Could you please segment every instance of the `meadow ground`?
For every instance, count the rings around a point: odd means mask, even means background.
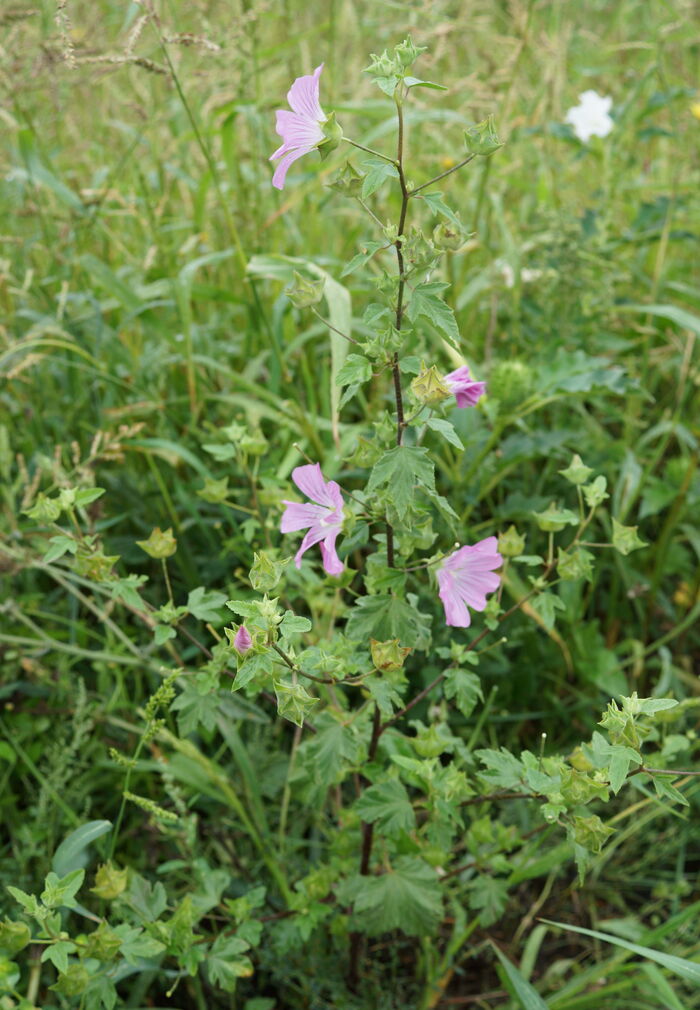
[[[0,1008],[220,1007],[241,1010],[480,1007],[489,1010],[686,1010],[700,1006],[697,767],[700,654],[700,364],[700,17],[694,0],[493,0],[416,2],[240,0],[27,0],[0,8],[0,875],[0,908]],[[391,350],[382,354],[370,304],[397,296],[378,256],[343,275],[347,262],[398,219],[402,193],[387,175],[358,202],[329,187],[346,160],[369,173],[363,152],[346,146],[296,161],[281,192],[271,186],[275,117],[293,80],[324,62],[321,101],[357,143],[395,158],[397,108],[362,69],[408,36],[426,49],[414,72],[449,89],[410,88],[404,138],[409,190],[450,169],[464,157],[464,130],[493,114],[504,147],[440,181],[444,203],[416,198],[411,262],[450,307],[441,329],[408,305],[412,346],[402,347],[405,393],[425,363],[443,375],[466,361],[488,391],[476,408],[415,415],[424,426],[405,446],[437,517],[430,533],[411,480],[381,481],[395,426]],[[376,509],[393,524],[403,565],[509,530],[524,538],[502,575],[497,604],[522,604],[471,665],[466,630],[446,626],[436,587],[386,561],[389,537]],[[310,460],[339,481],[356,522],[339,542],[346,575],[325,579],[314,549],[300,571],[280,563],[299,547],[279,530],[283,499],[300,497],[289,474]],[[565,117],[587,89],[612,99],[611,131],[582,143]],[[240,662],[223,629],[242,619],[259,632],[243,691],[229,689]],[[295,307],[285,291],[293,270],[326,280],[324,304]],[[254,602],[267,592],[296,614],[276,640]],[[361,659],[370,638],[399,642],[411,655]],[[573,453],[603,482],[583,496],[570,469]],[[460,232],[436,268],[431,261],[440,223]],[[362,353],[350,372],[338,328],[352,332]],[[611,715],[607,704],[635,693],[654,702]],[[494,630],[503,613],[473,614],[472,633]],[[286,680],[264,666],[281,642]],[[411,704],[438,676],[446,684]]]

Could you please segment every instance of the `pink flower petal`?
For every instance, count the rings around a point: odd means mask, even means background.
[[[444,605],[447,625],[467,628],[472,623],[467,606],[476,611],[483,611],[487,605],[486,596],[499,588],[501,577],[492,570],[501,566],[503,560],[497,550],[497,537],[489,537],[473,545],[465,545],[444,559],[437,573],[439,596]]]
[[[284,501],[283,502],[287,507],[281,518],[280,529],[282,533],[292,532],[318,525],[327,517],[328,511],[324,506]]]
[[[295,556],[295,565],[299,570],[301,567],[301,560],[304,553],[311,547],[323,540],[327,537],[328,530],[318,525],[310,528],[305,535]]]
[[[301,466],[294,469],[292,473],[292,479],[296,485],[306,496],[322,505],[333,509],[337,508],[339,489],[335,482],[325,482],[319,463]],[[339,503],[342,509],[342,496]],[[338,491],[338,496],[333,492]]]
[[[283,189],[287,172],[293,162],[308,152],[306,149],[298,149],[300,150],[291,151],[283,157],[277,166],[273,175],[272,183],[275,188]]]
[[[322,121],[326,118],[320,106],[319,99],[319,79],[324,65],[323,63],[314,70],[312,75],[301,76],[294,81],[287,95],[288,103],[293,111],[316,121]]]
[[[344,566],[338,557],[336,552],[335,543],[339,530],[334,528],[320,544],[320,548],[322,556],[324,568],[328,575],[338,576],[343,572]]]

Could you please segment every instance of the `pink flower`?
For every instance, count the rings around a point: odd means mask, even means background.
[[[319,104],[319,79],[323,63],[314,70],[313,74],[296,78],[287,95],[287,99],[292,111],[284,110],[276,110],[276,131],[283,141],[282,145],[271,155],[269,160],[281,159],[274,172],[272,183],[278,189],[283,189],[287,172],[292,163],[299,158],[315,149],[325,138],[321,124],[325,123],[327,118]]]
[[[297,467],[292,473],[292,479],[299,489],[316,504],[304,504],[282,501],[287,507],[281,518],[280,532],[286,533],[303,529],[308,530],[295,557],[295,566],[301,568],[301,557],[308,548],[319,542],[325,571],[330,575],[339,575],[345,567],[336,554],[335,542],[343,524],[343,498],[338,484],[333,481],[325,482],[318,463]]]
[[[239,654],[244,655],[252,646],[252,639],[245,625],[241,625],[236,634],[234,639],[233,646]]]
[[[471,617],[466,605],[477,611],[483,611],[486,606],[486,594],[494,592],[500,584],[500,576],[492,571],[502,565],[502,557],[497,551],[497,537],[489,537],[472,546],[463,546],[447,557],[441,564],[437,572],[440,599],[444,605],[447,625],[457,627],[470,627]]]
[[[475,406],[479,399],[486,391],[486,383],[477,381],[470,378],[469,368],[465,365],[446,375],[444,381],[454,394],[459,408]]]

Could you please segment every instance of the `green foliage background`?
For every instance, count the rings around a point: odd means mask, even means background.
[[[454,413],[465,456],[443,444],[437,455],[438,486],[474,539],[514,523],[527,535],[530,554],[547,550],[531,514],[565,498],[560,472],[575,451],[609,483],[610,513],[638,529],[648,547],[625,557],[608,551],[590,581],[565,584],[562,613],[531,609],[507,626],[507,647],[489,652],[480,663],[489,706],[460,721],[459,735],[484,747],[538,750],[541,733],[562,754],[589,735],[612,694],[670,695],[684,702],[684,720],[658,743],[668,765],[692,769],[696,748],[700,597],[699,365],[700,120],[696,112],[700,43],[696,4],[689,2],[356,2],[158,3],[159,31],[136,3],[42,1],[0,10],[0,207],[0,495],[0,703],[0,874],[5,882],[37,894],[61,839],[85,821],[118,817],[124,773],[109,757],[110,747],[131,754],[163,660],[126,610],[42,557],[47,546],[22,512],[39,491],[95,482],[107,492],[85,515],[127,572],[159,584],[161,568],[136,545],[156,527],[172,528],[179,547],[167,566],[178,603],[200,585],[209,592],[188,629],[197,637],[223,625],[222,603],[247,592],[254,548],[279,544],[279,491],[302,458],[339,459],[349,487],[364,471],[350,455],[370,416],[392,407],[386,375],[377,377],[340,411],[327,327],[286,299],[284,255],[313,262],[335,280],[328,312],[357,326],[373,291],[364,275],[340,273],[372,235],[362,211],[324,186],[344,157],[298,161],[282,194],[270,187],[274,117],[292,80],[325,60],[321,101],[360,142],[379,149],[395,128],[393,110],[361,72],[368,57],[410,34],[429,49],[422,73],[450,86],[447,96],[421,93],[407,115],[410,167],[416,185],[461,157],[463,128],[494,112],[507,147],[443,183],[472,239],[446,266],[464,357],[489,384],[492,410]],[[120,861],[153,880],[160,864],[173,894],[185,892],[193,872],[203,893],[218,865],[254,879],[262,858],[246,849],[239,805],[268,827],[283,862],[313,867],[323,842],[312,787],[295,764],[300,736],[252,700],[225,693],[167,716],[168,743],[151,740],[133,775],[139,794],[181,816],[175,828],[130,804],[122,831]],[[532,880],[523,877],[494,936],[556,1007],[700,1006],[696,988],[647,964],[644,971],[586,939],[564,941],[534,916],[591,924],[617,920],[617,935],[694,957],[698,933],[691,900],[698,873],[692,842],[698,793],[688,781],[689,810],[674,810],[641,793],[579,893],[553,848]],[[286,974],[263,954],[258,979],[234,997],[215,995],[217,976],[184,980],[171,1006],[333,1006],[313,974],[331,971],[318,949],[294,953]],[[494,957],[482,946],[445,986],[495,1008],[522,997],[497,977]],[[615,130],[584,149],[562,121],[588,87],[614,97]],[[415,1006],[405,952],[386,946],[375,999]],[[318,576],[288,571],[288,587],[321,623],[335,620]],[[148,983],[141,974],[120,990],[125,1006],[145,1005]],[[47,1006],[77,1006],[31,969]],[[510,815],[521,836],[537,827],[536,811]],[[442,341],[435,339],[435,363],[455,368]],[[416,676],[427,685],[438,670],[431,657]],[[524,586],[511,574],[505,594],[516,600]],[[182,640],[184,661],[197,663],[197,646]],[[249,452],[243,464],[230,447],[245,438]],[[0,909],[17,911],[3,890]]]

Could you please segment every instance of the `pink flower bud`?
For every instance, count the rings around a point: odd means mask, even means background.
[[[252,646],[252,639],[245,625],[241,625],[235,636],[233,646],[242,655],[246,653]]]

